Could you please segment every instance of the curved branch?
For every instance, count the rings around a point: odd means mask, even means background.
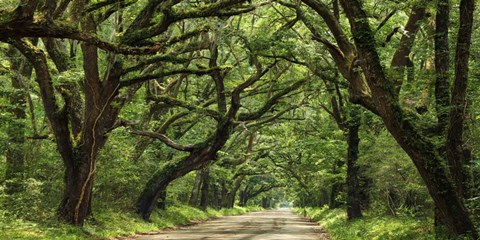
[[[174,98],[167,96],[160,96],[158,97],[152,97],[150,98],[151,100],[165,103],[169,105],[177,106],[182,107],[191,111],[195,111],[203,113],[213,118],[218,121],[219,120],[223,117],[222,114],[214,110],[197,106],[198,105],[191,104],[187,102]]]
[[[181,145],[176,143],[172,140],[167,137],[166,135],[154,132],[140,131],[133,131],[130,133],[137,135],[145,136],[157,139],[164,143],[168,146],[177,150],[182,151],[191,152],[195,149],[194,146],[195,145]]]
[[[124,45],[117,45],[101,40],[94,34],[82,32],[75,28],[70,26],[64,25],[53,24],[45,22],[30,22],[30,23],[14,21],[7,24],[0,25],[0,31],[2,34],[0,37],[0,41],[7,41],[6,38],[40,37],[55,38],[63,38],[76,40],[88,43],[106,51],[127,55],[147,55],[154,54],[165,50],[165,43],[155,43],[147,47],[132,47]]]
[[[250,128],[265,124],[273,121],[279,118],[288,112],[299,107],[300,106],[293,106],[286,108],[287,109],[281,111],[274,115],[266,117],[265,119],[262,119],[256,122],[251,123],[246,125],[247,128]]]
[[[134,45],[141,43],[150,38],[161,34],[165,32],[171,24],[186,19],[198,18],[213,17],[217,16],[220,17],[224,17],[236,15],[254,10],[257,7],[252,5],[246,6],[239,6],[238,4],[245,2],[247,0],[228,0],[222,1],[205,5],[194,10],[180,11],[176,11],[170,8],[162,10],[162,19],[157,23],[147,27],[136,29],[131,26],[126,32],[121,41],[121,42]],[[221,11],[231,6],[236,6],[240,9],[232,9],[229,11]]]
[[[26,22],[17,20],[4,24],[0,24],[0,32],[3,32],[0,36],[0,41],[4,41],[8,38],[38,37],[53,38],[61,38],[77,40],[88,43],[109,52],[126,55],[151,55],[156,53],[165,51],[167,47],[191,38],[202,32],[205,32],[209,30],[209,26],[203,26],[199,28],[182,35],[174,37],[166,42],[151,42],[148,46],[142,47],[134,47],[123,44],[113,44],[102,40],[95,34],[83,32],[76,28],[71,26],[58,24],[53,24],[45,21],[41,22]]]
[[[239,85],[232,91],[231,102],[231,106],[229,110],[228,111],[227,116],[231,119],[233,119],[241,105],[240,104],[240,98],[241,100],[240,94],[244,89],[252,85],[256,82],[268,72],[272,67],[276,65],[277,61],[274,62],[266,68],[262,70],[261,64],[257,60],[256,56],[252,56],[252,58],[255,63],[257,70],[255,74],[251,76],[244,82]]]
[[[304,84],[307,80],[306,79],[302,79],[302,80],[296,82],[292,85],[291,86],[284,89],[273,96],[258,110],[254,112],[250,113],[243,113],[239,115],[238,120],[241,121],[246,121],[258,119],[274,105],[285,95],[298,88]]]
[[[91,12],[107,6],[115,4],[126,4],[126,0],[107,0],[103,1],[91,4],[86,7],[84,11],[87,13],[89,13]]]
[[[354,47],[352,43],[348,40],[347,36],[342,29],[338,21],[326,5],[320,1],[316,0],[302,0],[302,2],[306,4],[321,16],[325,22],[332,33],[334,37],[340,48],[345,55],[353,55]]]
[[[150,80],[163,77],[180,74],[193,74],[199,76],[208,74],[216,70],[224,70],[229,68],[229,66],[220,66],[220,67],[212,69],[180,69],[169,71],[162,72],[154,74],[150,74],[121,81],[120,85],[120,89],[121,88]]]

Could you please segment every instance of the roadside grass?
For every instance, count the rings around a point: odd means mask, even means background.
[[[201,221],[216,217],[228,215],[237,215],[252,211],[261,210],[257,207],[235,207],[231,209],[208,209],[204,211],[188,206],[181,205],[168,207],[167,210],[158,210],[153,213],[150,222],[145,221],[132,212],[120,212],[115,210],[107,209],[97,211],[94,220],[90,220],[82,227],[76,227],[60,223],[53,218],[40,223],[20,219],[10,220],[4,216],[0,219],[0,239],[31,240],[44,239],[48,240],[52,239],[59,240],[108,239],[125,236],[131,236],[140,233],[156,232],[166,228],[171,228],[197,221]]]
[[[329,233],[333,240],[351,240],[355,239],[384,240],[402,240],[406,239],[413,240],[426,240],[435,239],[433,227],[433,220],[427,219],[419,219],[407,216],[381,216],[367,215],[360,219],[351,221],[347,221],[346,213],[345,209],[329,209],[326,207],[322,208],[299,208],[295,209],[296,212],[305,216],[314,221],[318,222]]]

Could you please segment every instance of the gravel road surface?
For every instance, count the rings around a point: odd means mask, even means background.
[[[305,219],[294,213],[289,209],[280,209],[278,210],[272,210],[257,212],[253,212],[238,216],[228,216],[186,227],[182,227],[176,230],[171,230],[149,235],[141,235],[134,239],[143,240],[164,239],[213,240],[231,240],[235,239],[240,240],[272,240],[276,239],[295,240],[325,240],[329,239],[327,235],[320,226]]]

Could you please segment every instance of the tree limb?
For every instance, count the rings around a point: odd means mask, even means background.
[[[172,140],[167,137],[166,135],[154,132],[140,131],[131,131],[132,134],[138,135],[145,136],[157,139],[159,140],[168,146],[177,150],[182,151],[191,152],[195,149],[194,145],[181,145],[176,143]]]
[[[154,74],[150,74],[125,80],[121,81],[120,85],[120,89],[121,88],[150,80],[163,77],[180,74],[193,74],[199,76],[208,74],[215,70],[224,70],[229,68],[229,66],[219,66],[218,68],[210,69],[179,69],[170,71],[166,71]]]
[[[150,100],[161,102],[174,106],[177,106],[182,107],[191,111],[195,111],[200,112],[213,118],[218,121],[223,118],[223,116],[220,112],[214,111],[216,110],[200,107],[198,106],[178,99],[167,96],[159,96],[157,97],[151,97]]]
[[[246,125],[247,128],[250,128],[265,124],[273,121],[279,118],[288,112],[299,107],[300,106],[292,106],[290,107],[289,107],[284,110],[283,110],[272,116],[270,116],[264,119],[262,119],[256,122],[251,123]]]
[[[277,93],[268,100],[261,108],[254,112],[250,113],[242,113],[238,116],[238,120],[241,121],[246,121],[258,119],[260,117],[266,112],[274,105],[278,102],[280,98],[303,85],[307,80],[303,79],[296,82],[290,86]]]

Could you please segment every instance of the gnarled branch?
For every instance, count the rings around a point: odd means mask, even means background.
[[[250,113],[243,113],[239,114],[238,119],[240,121],[246,121],[258,119],[260,117],[266,112],[274,105],[285,95],[298,88],[304,84],[307,80],[303,79],[296,82],[290,86],[277,93],[268,100],[261,108],[254,112]]]
[[[222,70],[227,69],[230,67],[228,66],[220,66],[220,67],[212,69],[179,69],[170,71],[166,71],[154,74],[150,74],[121,81],[120,86],[120,88],[132,85],[154,79],[173,75],[182,74],[193,74],[199,76],[208,74],[215,70]]]
[[[195,145],[181,145],[176,143],[172,140],[167,137],[166,135],[154,132],[140,131],[133,131],[130,133],[137,135],[145,136],[157,139],[159,140],[168,146],[177,150],[182,151],[191,152],[195,149],[194,146]]]
[[[167,96],[160,96],[156,97],[151,97],[150,100],[161,102],[162,102],[169,105],[178,106],[187,109],[191,111],[195,111],[200,112],[213,118],[218,121],[219,120],[223,117],[221,113],[212,109],[204,108],[178,99]]]

